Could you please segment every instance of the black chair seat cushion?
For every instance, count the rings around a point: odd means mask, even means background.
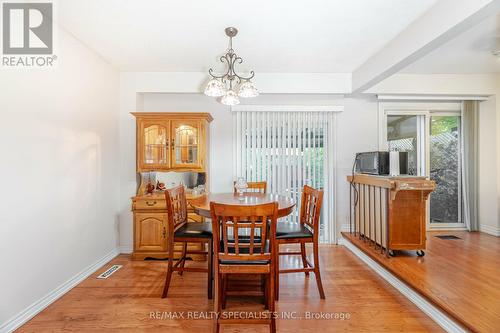
[[[212,239],[212,227],[211,222],[190,222],[185,224],[181,227],[175,231],[174,238],[203,238]]]
[[[271,262],[268,260],[241,261],[236,260],[219,260],[220,264],[227,265],[265,265]],[[239,243],[248,243],[249,241],[248,236],[242,236],[240,235],[239,239]],[[266,240],[264,252],[269,254],[269,246],[270,248],[269,240]],[[240,253],[245,254],[249,254],[249,248],[240,248]],[[260,254],[260,247],[254,247],[254,254]],[[223,252],[224,250],[224,243],[221,239],[220,251]],[[229,247],[229,253],[234,253],[234,247]],[[230,243],[234,241],[230,239]],[[256,239],[260,239],[257,236]]]
[[[282,222],[278,222],[277,225],[276,239],[281,239],[304,238],[309,238],[313,237],[313,234],[309,228],[303,224],[297,223]]]

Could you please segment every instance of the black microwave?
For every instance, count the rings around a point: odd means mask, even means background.
[[[357,173],[371,174],[376,175],[389,175],[390,171],[390,166],[389,151],[376,151],[374,152],[367,152],[357,153],[356,156],[355,169]],[[399,174],[403,175],[408,174],[408,152],[399,152],[399,163],[400,167]]]

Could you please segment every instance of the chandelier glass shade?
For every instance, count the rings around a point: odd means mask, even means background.
[[[222,81],[218,79],[211,79],[207,84],[205,91],[204,90],[205,95],[212,97],[220,97],[225,95],[226,93],[226,88]]]
[[[219,58],[220,62],[226,64],[227,70],[220,75],[215,74],[215,73],[211,67],[208,72],[210,79],[204,91],[205,95],[213,97],[220,97],[220,102],[225,105],[235,105],[240,104],[239,97],[247,98],[251,97],[255,97],[260,94],[251,80],[255,75],[254,71],[250,71],[248,76],[239,75],[235,69],[235,64],[241,64],[243,61],[241,57],[237,56],[232,47],[232,39],[237,33],[237,28],[230,27],[225,29],[226,34],[229,38],[229,46],[225,54]]]
[[[240,101],[236,93],[232,90],[228,90],[225,95],[221,98],[220,102],[225,105],[230,105],[228,106],[236,105],[240,103]]]
[[[255,97],[259,95],[258,91],[254,85],[251,81],[245,81],[239,86],[238,95],[239,96],[245,98]]]

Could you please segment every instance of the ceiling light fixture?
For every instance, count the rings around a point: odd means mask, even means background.
[[[225,105],[236,105],[240,103],[239,97],[245,98],[258,96],[258,91],[251,80],[254,76],[254,71],[250,71],[250,75],[246,77],[237,74],[234,67],[236,63],[241,64],[243,61],[241,57],[237,56],[232,47],[232,38],[236,36],[238,31],[235,27],[229,27],[224,30],[229,39],[229,45],[226,54],[220,57],[220,61],[227,64],[227,70],[222,76],[215,75],[213,70],[211,67],[208,72],[211,78],[204,91],[205,95],[213,97],[221,97],[220,102]],[[237,84],[240,86],[236,89]]]

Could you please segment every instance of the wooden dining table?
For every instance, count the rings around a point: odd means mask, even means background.
[[[209,218],[211,217],[210,208],[210,202],[214,202],[222,204],[235,205],[249,205],[247,206],[276,202],[278,203],[278,217],[281,218],[290,214],[293,210],[296,204],[294,200],[286,196],[275,194],[269,194],[254,192],[246,192],[241,195],[230,193],[209,193],[197,199],[192,200],[190,203],[196,213],[199,215]]]

